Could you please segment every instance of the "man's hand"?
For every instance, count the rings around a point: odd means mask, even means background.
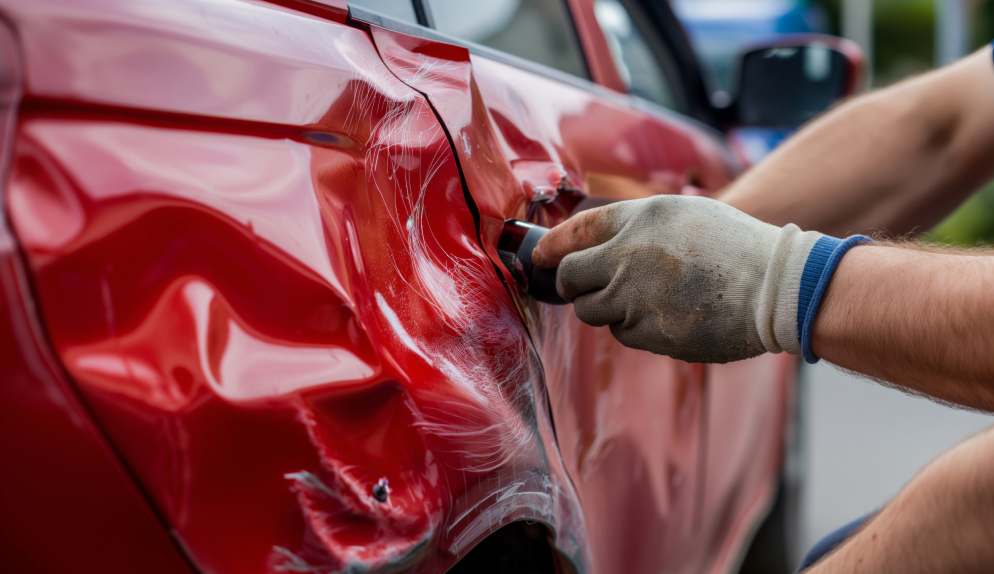
[[[814,232],[803,233],[793,224],[782,228],[766,224],[717,201],[701,197],[661,196],[622,202],[582,213],[550,231],[535,250],[532,258],[538,267],[558,267],[558,293],[573,303],[579,319],[594,326],[609,325],[616,338],[627,346],[692,362],[723,363],[752,357],[767,351],[801,353],[797,333],[797,305],[800,280],[809,252],[822,235]]]

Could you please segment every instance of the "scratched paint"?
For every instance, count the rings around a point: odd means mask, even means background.
[[[758,361],[713,375],[711,385],[733,382],[743,391],[718,400],[702,395],[703,369],[627,352],[567,314],[508,296],[494,250],[504,218],[558,222],[571,211],[563,202],[536,207],[526,186],[533,167],[555,169],[573,199],[598,195],[620,180],[671,193],[691,180],[713,190],[729,179],[720,144],[671,114],[641,112],[626,99],[583,92],[468,53],[465,49],[343,26],[344,2],[298,3],[307,13],[259,2],[178,0],[167,5],[149,0],[0,0],[20,39],[27,75],[10,184],[3,197],[55,355],[86,405],[75,416],[94,416],[128,469],[194,566],[211,572],[442,572],[496,528],[518,519],[545,522],[580,572],[719,571],[731,562],[765,500],[776,468],[780,408],[746,384],[777,369]],[[724,447],[698,465],[701,425]],[[718,423],[699,416],[709,399],[724,415]],[[702,468],[722,478],[704,484],[696,473]],[[761,389],[779,393],[779,379]],[[557,416],[554,436],[548,406]]]
[[[494,529],[514,519],[539,520],[558,530],[564,518],[573,526],[562,547],[583,564],[582,518],[564,473],[546,454],[551,437],[539,364],[511,299],[481,248],[448,138],[425,99],[389,72],[364,32],[260,5],[220,0],[206,13],[213,30],[192,47],[185,41],[206,24],[178,10],[143,11],[133,2],[103,0],[96,10],[81,12],[61,1],[10,4],[21,28],[31,67],[66,70],[60,75],[41,75],[29,85],[6,202],[16,235],[26,252],[54,349],[100,423],[196,565],[217,572],[443,571]],[[102,59],[101,32],[126,32],[132,58],[185,63],[165,68],[179,86],[189,77],[190,89],[170,95],[155,83],[119,91],[108,89],[137,65],[134,60]],[[53,32],[73,40],[75,53],[48,52],[38,38]],[[254,86],[262,78],[292,78],[285,91],[227,89],[232,85]],[[193,80],[199,74],[226,74],[225,90]],[[105,77],[107,90],[84,78]]]
[[[776,400],[784,379],[769,374],[778,360],[769,356],[737,367],[751,373],[743,377],[726,370],[710,386],[731,384],[754,391],[747,413],[765,413],[770,425],[730,424],[705,417],[708,399],[725,408],[726,400],[705,395],[705,368],[623,348],[607,331],[580,324],[569,307],[554,308],[519,295],[518,305],[535,343],[556,424],[557,450],[583,504],[583,531],[588,536],[590,569],[599,572],[723,572],[733,563],[759,507],[771,496],[782,403]],[[690,182],[715,191],[730,178],[728,156],[717,141],[694,129],[688,121],[664,110],[646,108],[620,94],[587,91],[450,46],[373,26],[372,36],[387,66],[404,82],[428,96],[453,139],[468,187],[480,211],[484,244],[495,243],[506,219],[524,219],[552,227],[580,206],[681,191]],[[704,439],[720,435],[723,448],[740,436],[754,444],[757,464],[747,470],[727,458],[709,457]],[[533,200],[542,185],[558,192],[554,201],[536,204]]]

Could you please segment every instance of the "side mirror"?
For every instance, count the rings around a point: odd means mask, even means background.
[[[863,66],[863,53],[855,43],[838,37],[812,34],[784,36],[775,43],[752,47],[742,54],[738,77],[737,94],[732,104],[730,123],[742,126],[770,126],[787,127],[799,125],[813,118],[830,107],[833,103],[856,92],[862,76]]]

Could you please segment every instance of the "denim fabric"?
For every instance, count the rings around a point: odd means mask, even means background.
[[[834,531],[825,537],[813,546],[805,556],[796,572],[798,574],[804,570],[812,566],[822,558],[841,544],[863,526],[870,516],[864,516]]]

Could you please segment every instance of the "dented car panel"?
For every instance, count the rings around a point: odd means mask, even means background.
[[[678,126],[653,119],[607,99],[437,42],[374,26],[371,33],[386,63],[402,80],[428,96],[453,136],[469,189],[481,211],[483,244],[494,249],[504,220],[513,218],[553,225],[565,219],[577,205],[561,205],[568,197],[535,202],[535,187],[555,185],[555,178],[542,180],[542,170],[562,174],[559,185],[596,199],[615,200],[634,189],[647,195],[679,191],[690,173],[696,172],[716,185],[726,182],[724,173],[699,161],[693,138]],[[583,503],[596,572],[650,572],[662,565],[684,563],[703,494],[698,477],[703,399],[703,368],[624,348],[608,332],[581,324],[569,308],[558,309],[520,299],[545,369],[559,444]]]
[[[495,252],[504,219],[523,219],[552,226],[582,208],[617,200],[721,188],[736,170],[721,139],[698,124],[619,93],[608,55],[598,54],[598,86],[480,56],[465,46],[352,17],[343,0],[305,1],[1,0],[0,7],[20,42],[24,86],[3,200],[11,241],[3,256],[25,267],[18,302],[37,309],[37,330],[10,335],[44,349],[72,407],[80,441],[87,440],[98,479],[76,483],[116,491],[122,508],[87,534],[111,537],[123,521],[165,572],[444,572],[489,534],[516,519],[547,524],[558,550],[578,572],[723,572],[733,565],[776,484],[792,378],[790,360],[770,356],[723,367],[692,365],[623,348],[606,331],[580,324],[569,307],[552,308],[525,298]],[[47,556],[46,571],[70,571],[80,557]],[[11,550],[15,566],[40,572],[29,553]],[[584,45],[607,47],[595,29],[583,28]],[[591,13],[592,2],[571,0],[572,9]],[[23,402],[46,386],[17,389]]]
[[[74,392],[49,348],[31,307],[30,290],[14,243],[0,232],[0,347],[4,349],[0,381],[0,448],[4,462],[0,477],[0,507],[4,519],[0,527],[0,548],[11,571],[32,572],[61,572],[77,570],[84,563],[90,571],[113,572],[147,572],[157,574],[189,574],[193,572],[132,480]],[[60,551],[52,552],[56,543]]]
[[[723,572],[733,565],[763,507],[769,503],[779,466],[784,417],[790,406],[793,360],[767,356],[736,365],[707,368],[624,348],[607,331],[579,323],[570,308],[557,308],[518,297],[545,369],[559,447],[582,500],[596,572],[609,572],[702,571]],[[450,131],[470,192],[481,211],[483,243],[493,259],[501,222],[519,218],[551,227],[585,206],[668,193],[718,190],[734,175],[733,167],[714,135],[662,109],[652,109],[605,89],[584,89],[426,37],[399,24],[390,30],[373,24],[369,30],[385,62],[398,77],[427,96]],[[514,293],[523,291],[505,271]]]
[[[146,572],[158,574],[192,574],[184,555],[172,544],[166,531],[93,421],[52,353],[36,313],[28,277],[6,218],[0,218],[0,421],[0,517],[0,545],[6,570],[26,572],[57,572],[80,569],[81,563],[94,572]],[[0,173],[6,174],[10,153],[9,143],[20,95],[20,64],[15,37],[9,27],[0,25]]]
[[[70,38],[76,50],[27,54],[30,69],[62,71],[36,80],[29,75],[6,198],[10,220],[28,261],[52,346],[96,418],[195,565],[215,572],[384,571],[415,565],[419,571],[443,571],[490,531],[514,519],[540,520],[559,530],[564,549],[583,565],[583,530],[568,479],[542,443],[551,441],[540,368],[508,294],[480,247],[472,211],[465,199],[449,143],[425,99],[395,78],[383,65],[366,33],[255,3],[215,2],[209,18],[193,18],[195,3],[182,7],[108,0],[97,6],[10,4],[30,53],[44,33]],[[182,62],[159,72],[172,74],[143,87],[132,73],[164,61]],[[91,78],[129,83],[126,89],[101,91]],[[186,86],[172,98],[162,85]],[[119,51],[109,50],[107,37],[120,40]],[[154,109],[133,107],[139,101],[155,102]]]

